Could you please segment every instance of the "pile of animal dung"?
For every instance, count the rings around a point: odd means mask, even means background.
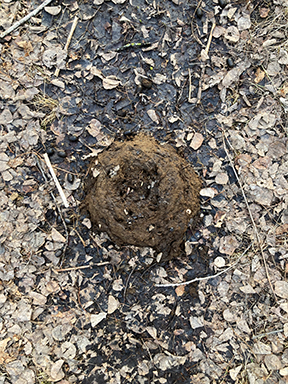
[[[115,142],[91,162],[87,185],[87,206],[92,222],[98,231],[107,232],[112,241],[119,245],[133,245],[142,247],[153,247],[158,253],[163,252],[163,259],[169,259],[180,254],[180,247],[191,218],[199,212],[199,194],[201,182],[189,163],[177,153],[175,149],[169,145],[160,145],[155,139],[143,134],[138,134],[134,139],[121,142]]]

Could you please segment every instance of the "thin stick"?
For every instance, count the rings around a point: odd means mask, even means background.
[[[154,285],[157,287],[174,287],[188,285],[195,282],[206,280],[220,276],[222,274],[227,272],[235,266],[242,258],[248,251],[251,247],[252,247],[253,243],[251,243],[234,263],[224,270],[223,270],[218,273],[217,274],[208,276],[196,278],[191,280],[179,283],[157,284]]]
[[[12,32],[16,29],[22,24],[24,23],[32,17],[34,16],[46,6],[53,1],[51,0],[46,0],[34,10],[24,17],[15,23],[13,25],[0,35],[0,38],[3,38]]]
[[[208,59],[208,54],[212,40],[214,28],[216,27],[216,23],[214,19],[213,22],[212,26],[208,40],[207,45],[204,51],[205,53],[205,57],[207,57],[207,59],[204,60],[206,61]]]
[[[268,335],[278,333],[284,332],[284,329],[278,329],[280,330],[276,330],[264,333],[257,335],[255,335],[251,338],[254,339],[265,337]]]
[[[66,51],[68,51],[68,48],[70,44],[72,37],[77,25],[78,21],[78,17],[76,15],[73,22],[71,29],[68,36],[64,49]],[[54,76],[58,77],[60,72],[60,69],[58,68],[56,68],[54,75]]]
[[[199,104],[201,102],[202,90],[202,85],[205,72],[205,64],[202,64],[201,76],[200,77],[198,89],[197,96],[197,100],[196,104]]]
[[[190,68],[188,68],[189,80],[189,88],[188,99],[188,103],[192,103],[192,97],[191,99],[192,91],[192,87],[191,76],[191,72]]]
[[[68,202],[61,186],[59,182],[53,169],[49,158],[47,153],[46,152],[43,156],[47,166],[51,174],[57,188],[64,205],[67,209],[69,207],[69,203]]]
[[[215,28],[216,24],[215,20],[213,20],[212,28],[211,29],[207,44],[205,49],[203,51],[202,49],[201,57],[202,61],[207,61],[209,57],[208,54],[212,40],[214,28]],[[197,95],[197,100],[196,104],[198,104],[201,102],[202,90],[202,85],[205,72],[205,64],[203,63],[202,66],[201,75],[200,77],[198,90]]]
[[[60,272],[72,271],[74,270],[83,269],[92,268],[92,266],[88,265],[86,266],[79,266],[66,268],[60,269],[53,269],[53,271],[57,273]],[[103,266],[111,263],[107,261],[108,262],[102,262],[93,264],[93,266]]]
[[[68,245],[68,231],[67,226],[63,217],[63,215],[54,195],[52,191],[50,191],[50,193],[55,204],[57,208],[58,212],[60,216],[64,227],[66,238],[65,244],[63,250],[62,256],[62,260],[60,264],[61,267],[65,256]],[[48,182],[44,171],[40,162],[40,158],[38,155],[34,154],[34,155],[36,162],[37,165],[46,183]]]
[[[260,250],[264,265],[265,269],[266,276],[270,286],[270,288],[274,296],[275,301],[278,302],[277,298],[273,289],[273,288],[268,270],[267,264],[263,250],[262,244],[259,233],[252,214],[248,201],[245,194],[244,189],[241,182],[237,172],[234,166],[234,164],[229,154],[226,145],[225,140],[225,138],[228,143],[231,149],[234,150],[233,146],[232,145],[228,139],[226,134],[223,130],[223,139],[224,149],[229,160],[231,166],[233,170],[240,187],[247,208],[253,227],[256,237]]]

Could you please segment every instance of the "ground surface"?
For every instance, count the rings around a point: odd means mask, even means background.
[[[286,115],[288,107],[287,0],[241,2],[202,2],[196,15],[197,2],[133,0],[129,2],[71,1],[56,1],[0,41],[0,173],[0,384],[66,383],[286,383],[288,378],[288,330],[287,235],[288,225],[287,194],[288,187],[287,128]],[[185,250],[178,258],[156,264],[159,254],[150,248],[130,246],[117,247],[106,234],[92,232],[90,218],[80,210],[86,196],[84,188],[91,156],[99,154],[113,142],[130,140],[137,132],[143,132],[177,148],[179,154],[193,165],[202,180],[200,218],[195,229],[191,227],[184,235]],[[40,1],[5,1],[0,4],[1,33],[38,6]],[[46,151],[70,206],[66,209],[44,160]],[[67,52],[64,48],[75,16],[77,24]],[[178,286],[158,286],[173,283]]]

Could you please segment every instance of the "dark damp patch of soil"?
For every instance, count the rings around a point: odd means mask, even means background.
[[[191,220],[199,211],[199,194],[201,182],[189,163],[178,154],[174,148],[166,144],[161,146],[154,138],[141,134],[130,140],[123,142],[115,142],[91,162],[89,175],[86,188],[88,193],[86,201],[91,220],[97,230],[107,232],[111,239],[118,245],[131,245],[152,247],[158,252],[162,252],[165,259],[169,259],[180,254],[180,247],[183,242],[183,237]]]

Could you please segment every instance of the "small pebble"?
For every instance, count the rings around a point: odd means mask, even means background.
[[[67,181],[72,184],[74,180],[74,175],[69,173],[67,176]]]
[[[62,223],[62,219],[60,215],[58,215],[56,220],[58,224]]]
[[[70,134],[69,136],[68,134],[68,140],[71,142],[77,142],[78,141],[78,137],[74,135]]]
[[[228,67],[233,68],[234,66],[234,62],[232,58],[228,58],[227,61],[227,63]]]
[[[55,152],[53,148],[52,147],[48,147],[46,150],[46,154],[47,152],[48,156],[52,156],[54,153]]]
[[[202,18],[203,14],[203,12],[201,8],[197,8],[196,13],[196,15],[199,19]]]
[[[141,78],[141,83],[142,87],[143,87],[147,89],[151,89],[153,84],[153,82],[149,79],[145,78]]]
[[[60,150],[57,152],[59,157],[64,158],[66,157],[66,152],[64,150]]]
[[[117,115],[120,117],[125,117],[126,115],[126,110],[125,109],[121,109],[117,111]]]
[[[64,220],[66,224],[70,225],[72,222],[73,221],[69,218],[65,218]]]
[[[55,256],[58,257],[60,257],[62,254],[62,250],[60,250],[62,249],[58,250],[55,252]]]
[[[218,1],[221,8],[225,8],[226,4],[227,6],[228,1],[226,0],[220,0]]]

